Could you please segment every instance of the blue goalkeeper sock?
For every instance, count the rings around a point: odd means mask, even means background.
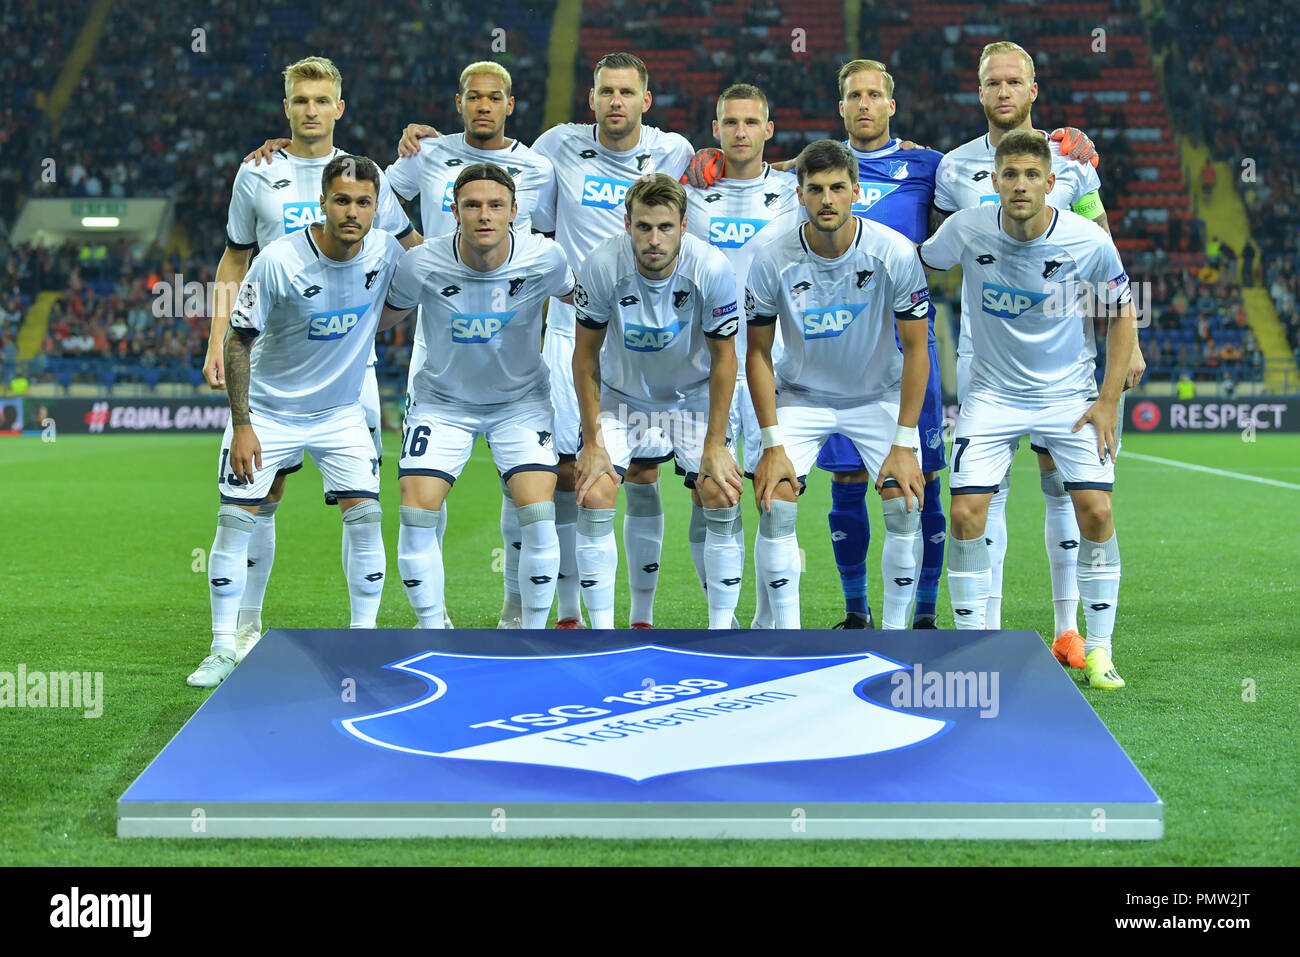
[[[946,521],[942,506],[942,482],[937,476],[926,483],[924,490],[924,505],[921,516],[923,547],[922,560],[916,599],[915,617],[935,617],[940,576],[943,569],[946,537]]]
[[[834,554],[845,598],[846,611],[870,616],[866,562],[870,538],[869,518],[866,503],[867,483],[845,483],[833,482],[831,486],[832,494],[832,508],[828,517]]]

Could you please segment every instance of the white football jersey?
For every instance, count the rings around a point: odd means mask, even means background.
[[[1096,398],[1093,315],[1093,296],[1115,308],[1131,300],[1129,280],[1113,242],[1100,226],[1068,210],[1056,210],[1051,224],[1041,237],[1025,243],[1014,239],[1002,228],[1002,207],[988,205],[955,212],[920,249],[924,263],[934,269],[946,269],[960,262],[963,268],[964,297],[976,305],[962,316],[970,330],[973,352],[970,392],[980,391],[1015,405],[1044,405],[1072,398]]]
[[[574,290],[575,280],[562,247],[544,236],[511,230],[509,256],[499,268],[483,273],[465,264],[459,255],[460,232],[434,237],[404,255],[389,292],[388,306],[404,310],[420,305],[420,322],[428,348],[423,364],[414,371],[411,388],[414,397],[475,407],[495,406],[514,401],[537,389],[548,390],[549,373],[540,351],[543,306],[549,296],[563,296]]]
[[[999,195],[992,182],[996,147],[992,145],[987,133],[946,153],[937,167],[934,203],[941,211],[950,212],[986,204],[999,204]],[[1052,171],[1056,177],[1055,187],[1047,195],[1048,204],[1060,209],[1068,209],[1088,194],[1100,190],[1100,180],[1095,169],[1089,163],[1080,163],[1060,154],[1055,143],[1049,142],[1049,150],[1052,156]]]
[[[250,407],[271,413],[308,414],[359,402],[368,359],[372,349],[384,298],[403,249],[391,234],[373,227],[365,236],[355,257],[343,263],[322,254],[308,229],[299,230],[266,245],[252,263],[230,316],[231,327],[258,330],[252,350],[249,393]]]
[[[426,236],[440,236],[458,228],[452,210],[454,182],[465,167],[477,163],[491,163],[505,169],[515,181],[517,212],[513,227],[522,234],[530,231],[533,212],[537,205],[554,206],[555,174],[550,160],[516,140],[508,147],[498,150],[484,150],[466,144],[465,132],[420,140],[420,152],[414,156],[400,158],[386,169],[388,181],[393,190],[406,201],[421,196],[422,233]]]
[[[693,236],[684,234],[673,274],[662,280],[648,280],[638,270],[629,235],[625,232],[602,242],[580,266],[574,297],[578,322],[587,328],[608,330],[601,354],[602,391],[633,401],[638,407],[650,403],[663,408],[707,406],[710,356],[705,337],[724,338],[734,336],[738,325],[737,289],[734,272],[723,254]]]
[[[745,289],[750,265],[759,243],[758,234],[770,223],[788,220],[791,226],[797,221],[802,208],[798,201],[796,177],[773,170],[767,163],[760,177],[744,180],[721,178],[711,188],[702,190],[687,186],[688,211],[687,226],[689,233],[717,247],[726,257],[736,274],[738,291]],[[736,338],[736,348],[741,374],[744,370],[745,342],[745,324],[741,323]],[[782,228],[779,222],[773,229]]]
[[[747,321],[758,326],[779,322],[784,344],[783,356],[774,366],[776,389],[809,397],[814,403],[835,409],[882,399],[898,402],[902,380],[903,358],[895,339],[894,321],[927,321],[929,290],[915,246],[898,231],[856,216],[857,232],[847,251],[835,259],[822,258],[809,248],[802,223],[761,245],[751,265],[745,303]]]
[[[945,154],[938,167],[936,177],[935,206],[944,211],[954,211],[984,205],[999,205],[1000,197],[992,182],[995,150],[986,134],[964,144]],[[1060,154],[1054,143],[1049,142],[1049,150],[1052,156],[1052,171],[1056,177],[1054,187],[1047,195],[1047,203],[1057,209],[1068,210],[1087,195],[1100,190],[1100,181],[1096,171],[1089,163],[1080,163]],[[967,286],[963,283],[958,349],[958,356],[965,358],[972,354],[970,332],[966,318],[971,309],[979,310],[979,303],[976,297],[967,298]]]
[[[264,247],[278,238],[324,220],[319,204],[322,191],[321,177],[326,166],[337,156],[348,155],[344,150],[336,148],[330,155],[312,159],[298,157],[281,150],[275,151],[273,163],[256,165],[249,163],[240,166],[235,176],[227,219],[227,242],[230,247],[243,250],[256,246]],[[413,228],[381,170],[377,212],[372,225],[401,239]]]
[[[624,152],[613,151],[599,143],[596,124],[566,124],[553,127],[538,138],[532,149],[553,161],[556,178],[554,202],[549,208],[540,205],[535,209],[533,227],[542,232],[553,233],[574,264],[586,260],[600,242],[624,232],[624,194],[637,178],[658,171],[678,179],[694,157],[694,150],[683,136],[643,125],[637,146]],[[548,314],[548,330],[572,337],[574,330],[574,307],[552,300]]]

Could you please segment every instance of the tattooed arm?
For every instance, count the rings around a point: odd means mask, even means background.
[[[256,331],[231,326],[227,332],[224,347],[225,372],[230,409],[230,419],[234,434],[229,459],[232,473],[241,481],[252,482],[255,468],[262,467],[260,443],[252,427],[248,399],[251,347],[257,335]]]

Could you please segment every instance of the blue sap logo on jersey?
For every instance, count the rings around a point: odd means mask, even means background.
[[[804,312],[802,316],[802,326],[805,339],[827,338],[839,336],[853,322],[864,307],[865,303],[834,305],[819,309]]]
[[[709,233],[709,242],[716,247],[725,248],[741,248],[767,224],[768,220],[715,217],[710,220]]]
[[[998,205],[1000,202],[1000,195],[996,193],[992,194],[984,194],[979,197],[978,205]]]
[[[443,197],[442,208],[443,212],[451,212],[454,201],[454,180],[449,180],[446,184]]]
[[[856,214],[864,213],[886,196],[899,188],[897,184],[870,182],[860,182],[858,186],[858,194],[853,204],[852,211]]]
[[[688,324],[688,320],[679,320],[663,328],[632,324],[626,325],[624,333],[624,344],[629,351],[647,352],[660,351],[672,343],[680,330]]]
[[[632,184],[628,181],[619,180],[588,175],[584,181],[583,188],[582,205],[606,209],[613,209],[619,207],[623,202],[625,194]]]
[[[985,282],[982,286],[982,303],[985,312],[1003,319],[1015,319],[1045,300],[1048,294],[1003,286]]]
[[[869,652],[813,657],[758,657],[694,652],[652,645],[579,655],[493,656],[425,651],[387,665],[385,669],[422,680],[426,690],[405,704],[334,721],[336,729],[349,739],[393,752],[393,759],[478,761],[510,764],[515,775],[528,775],[530,767],[609,775],[636,782],[710,768],[834,759],[888,752],[934,740],[955,725],[953,721],[886,707],[853,690],[867,682],[907,670],[900,662]],[[658,684],[642,681],[645,674],[664,676]]]
[[[369,308],[362,307],[358,309],[347,309],[311,314],[309,318],[308,339],[320,341],[341,339],[347,335]]]
[[[294,232],[316,223],[325,221],[318,202],[288,202],[283,204],[283,226],[286,234]]]
[[[452,341],[462,343],[481,343],[490,341],[517,313],[517,311],[509,312],[473,314],[453,313],[451,326],[452,330]]]

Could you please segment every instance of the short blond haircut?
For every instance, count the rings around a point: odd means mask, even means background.
[[[875,71],[882,74],[888,97],[893,98],[894,81],[885,64],[880,61],[868,59],[856,59],[845,64],[839,71],[838,80],[841,100],[844,96],[848,79],[853,75],[860,72]]]
[[[508,70],[499,64],[491,61],[477,61],[469,65],[461,72],[459,80],[459,92],[464,96],[470,77],[477,75],[489,75],[497,77],[503,81],[507,98],[511,96],[512,84],[512,79]]]
[[[1011,41],[998,41],[988,44],[984,47],[978,62],[977,75],[979,81],[982,86],[987,63],[991,57],[999,55],[1016,55],[1022,58],[1028,68],[1030,84],[1035,81],[1035,68],[1033,59],[1023,47]]]
[[[342,81],[341,74],[333,62],[328,57],[310,56],[291,64],[284,70],[285,90],[285,98],[289,100],[294,85],[301,81],[329,80],[333,81],[336,101],[341,99]]]

